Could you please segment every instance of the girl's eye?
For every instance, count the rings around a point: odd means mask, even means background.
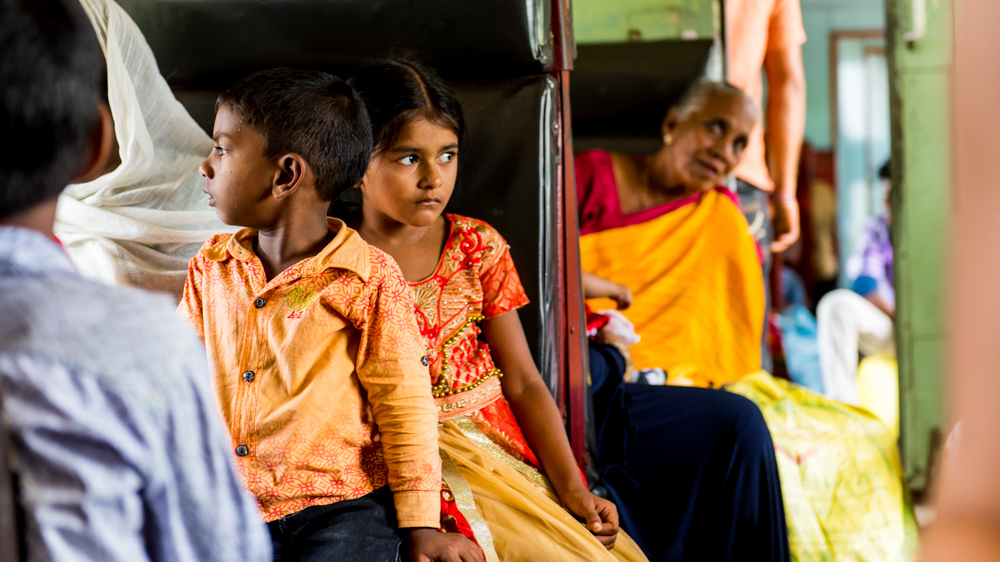
[[[447,163],[453,161],[458,155],[454,152],[446,152],[441,155],[439,159],[442,163]]]
[[[214,146],[214,150],[216,150],[220,156],[224,155],[227,151],[226,149],[220,146]]]
[[[405,165],[411,165],[416,163],[417,159],[416,155],[408,155],[399,159],[399,163],[400,162]]]

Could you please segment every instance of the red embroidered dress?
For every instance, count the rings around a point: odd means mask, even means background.
[[[528,301],[509,253],[509,247],[500,234],[483,221],[447,213],[450,233],[435,272],[425,280],[409,284],[414,293],[418,326],[427,343],[433,392],[441,421],[465,415],[486,435],[513,456],[536,468],[540,465],[531,450],[501,389],[500,382],[502,374],[493,361],[489,347],[481,335],[480,323],[525,305]]]

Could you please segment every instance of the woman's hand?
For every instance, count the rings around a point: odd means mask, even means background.
[[[629,308],[633,303],[633,295],[629,287],[624,285],[616,284],[616,292],[611,297],[616,303],[618,310],[624,310]]]
[[[609,550],[614,548],[619,530],[619,520],[616,506],[611,502],[595,495],[581,485],[573,488],[561,496],[560,500],[569,511],[583,520],[588,530]]]
[[[585,298],[589,299],[596,298],[608,298],[613,299],[616,303],[618,310],[623,310],[629,308],[633,302],[633,296],[631,291],[627,286],[616,283],[604,278],[588,272],[583,271],[581,280]]]
[[[475,543],[459,533],[443,533],[431,528],[406,528],[411,562],[484,562],[482,551]]]

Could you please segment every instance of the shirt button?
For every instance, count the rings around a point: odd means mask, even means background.
[[[429,360],[427,356],[426,355],[421,357],[421,362],[424,366],[428,366],[429,364]]]
[[[243,375],[243,379],[247,382],[251,382],[253,381],[255,377],[255,373],[253,371],[249,370],[245,372],[244,371]]]
[[[249,451],[247,447],[244,445],[239,445],[236,449],[235,451],[238,456],[242,457],[247,455]]]
[[[266,304],[267,300],[259,296],[254,302],[255,307],[259,309],[259,308],[263,308]]]

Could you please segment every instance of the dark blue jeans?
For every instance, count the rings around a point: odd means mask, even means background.
[[[382,487],[362,497],[323,506],[312,506],[269,523],[276,562],[287,562],[291,561],[312,562],[341,560],[348,561],[396,562],[402,561],[403,542],[397,523],[392,494],[388,487]]]
[[[653,562],[788,562],[791,558],[782,496],[773,443],[760,410],[747,398],[718,389],[626,384],[621,378],[626,364],[618,349],[591,341],[589,354],[599,463],[601,467],[601,481],[618,507],[621,525]]]

